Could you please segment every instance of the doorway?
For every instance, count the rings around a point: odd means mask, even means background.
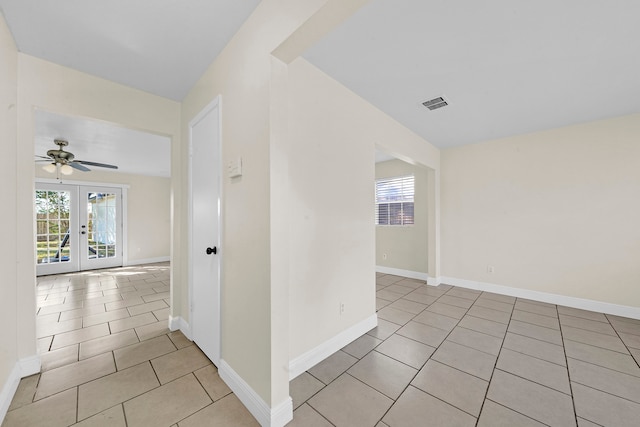
[[[122,192],[121,188],[60,184],[37,183],[35,192],[37,264],[35,273],[39,276],[122,266],[123,259],[122,240]]]
[[[407,227],[403,225],[397,227],[376,225],[376,271],[381,273],[398,275],[426,281],[431,285],[439,285],[439,172],[423,162],[415,160],[408,156],[398,154],[381,147],[376,145],[376,182],[380,179],[397,178],[410,175],[414,176],[414,190],[413,223]]]
[[[189,211],[190,253],[189,262],[190,326],[193,340],[211,361],[218,365],[220,360],[220,276],[221,256],[220,252],[221,196],[221,158],[220,107],[219,98],[204,108],[189,124],[190,137],[189,182]]]

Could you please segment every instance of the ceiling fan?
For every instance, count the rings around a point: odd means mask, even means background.
[[[54,143],[60,148],[46,151],[47,157],[36,155],[37,159],[36,162],[47,162],[48,164],[42,167],[44,170],[51,173],[57,172],[66,175],[72,174],[74,168],[75,169],[86,172],[92,170],[84,165],[113,169],[118,169],[117,166],[108,164],[81,160],[76,160],[74,155],[70,152],[62,148],[68,146],[68,141],[64,139],[54,139]]]

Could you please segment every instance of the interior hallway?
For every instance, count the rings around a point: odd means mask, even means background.
[[[442,426],[636,426],[640,415],[640,321],[448,286],[430,287],[420,281],[389,275],[377,274],[378,327],[290,382],[295,411],[291,426],[347,426],[351,427]],[[236,426],[257,426],[256,421],[221,380],[214,365],[179,332],[172,333],[166,328],[168,312],[168,263],[43,277],[38,280],[38,335],[43,373],[23,379],[2,426]]]

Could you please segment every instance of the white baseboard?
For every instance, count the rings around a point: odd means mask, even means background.
[[[32,375],[39,373],[41,368],[41,364],[39,356],[35,355],[26,358],[20,359],[14,366],[3,386],[0,392],[0,425],[3,422],[12,400],[19,385],[20,379]]]
[[[18,387],[21,378],[20,373],[20,367],[17,362],[4,384],[0,393],[0,424],[3,422],[12,400]]]
[[[39,355],[35,355],[22,359],[18,361],[18,365],[20,369],[20,374],[21,378],[22,378],[39,373],[41,369],[41,361]]]
[[[309,351],[291,360],[289,364],[289,376],[290,380],[295,378],[345,346],[349,344],[369,331],[377,326],[377,314],[374,314],[335,336]]]
[[[271,427],[280,427],[284,426],[290,422],[293,418],[293,404],[292,399],[293,398],[289,397],[282,402],[271,410]]]
[[[152,264],[164,262],[169,262],[170,260],[170,256],[164,256],[162,257],[149,258],[145,259],[127,260],[122,264],[125,266],[130,266],[148,264]]]
[[[427,273],[413,271],[381,266],[376,266],[376,272],[378,272],[386,274],[390,274],[414,279],[428,281],[429,278]]]
[[[511,287],[489,283],[449,277],[441,277],[442,283],[453,285],[465,288],[484,291],[543,302],[591,311],[609,314],[636,319],[640,319],[640,307],[627,306],[604,302],[574,297]]]
[[[289,397],[280,404],[272,408],[256,393],[254,389],[245,382],[242,377],[235,372],[224,360],[221,360],[218,368],[220,376],[234,393],[257,420],[262,427],[283,427],[293,419],[293,406],[292,399]]]
[[[429,277],[427,280],[427,285],[432,286],[437,286],[441,284],[442,282],[441,277]]]
[[[180,316],[174,317],[169,315],[168,323],[168,327],[170,331],[175,331],[180,330],[185,336],[187,338],[192,341],[193,340],[189,323]]]

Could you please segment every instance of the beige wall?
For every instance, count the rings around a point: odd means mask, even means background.
[[[290,102],[289,128],[290,144],[288,161],[290,201],[290,341],[291,360],[299,357],[375,313],[375,236],[374,213],[375,148],[385,143],[387,149],[432,165],[439,165],[439,152],[432,146],[319,70],[300,57],[288,67]],[[345,313],[340,316],[339,305],[345,302]],[[418,167],[426,175],[426,168]]]
[[[127,265],[137,264],[160,259],[169,259],[171,227],[170,215],[171,211],[171,179],[167,178],[119,173],[92,170],[91,172],[75,172],[67,182],[79,181],[94,182],[105,184],[118,184],[127,185],[127,235],[123,237],[127,240],[128,257],[124,261]],[[53,175],[42,170],[38,164],[35,168],[35,174],[37,178],[51,179]]]
[[[0,170],[0,197],[4,206],[0,211],[0,222],[2,226],[0,233],[0,271],[2,271],[2,282],[0,286],[0,341],[0,395],[5,401],[0,400],[0,421],[8,404],[6,399],[10,399],[15,383],[12,373],[20,357],[17,346],[18,336],[18,309],[17,305],[18,293],[16,246],[18,238],[15,225],[17,212],[15,208],[17,199],[16,184],[17,165],[14,160],[16,156],[17,128],[16,106],[17,102],[17,72],[18,54],[14,41],[0,12],[0,143],[5,161]],[[35,346],[35,332],[30,338]],[[35,306],[30,314],[34,316]]]
[[[279,310],[287,293],[288,282],[272,281],[271,210],[271,115],[272,51],[323,4],[323,0],[301,2],[292,0],[262,2],[185,98],[182,105],[182,168],[186,171],[188,156],[188,124],[216,96],[221,95],[223,164],[242,156],[243,176],[232,181],[223,175],[223,240],[220,253],[222,261],[222,331],[221,358],[252,387],[268,405],[278,405],[288,398],[287,337],[279,332],[284,328]],[[185,268],[181,273],[182,288],[174,312],[188,320],[188,273]],[[187,184],[185,179],[182,183],[179,202],[182,218],[179,224],[181,234],[187,235]],[[188,242],[183,240],[178,249],[181,256],[188,257]]]
[[[303,59],[297,59],[288,67],[290,104],[289,127],[290,146],[288,152],[290,205],[290,295],[289,299],[290,327],[290,358],[294,359],[322,344],[352,326],[375,314],[374,233],[373,189],[374,171],[374,138],[379,124],[375,112],[368,108],[366,103]],[[345,304],[344,314],[340,314],[340,302]]]
[[[428,193],[429,193],[427,168],[410,164],[401,160],[391,160],[375,164],[375,179],[410,175],[414,175],[415,182],[414,211],[414,225],[408,226],[376,226],[376,266],[392,268],[427,274],[428,270]],[[386,253],[386,260],[382,255]]]
[[[501,285],[640,308],[640,228],[637,223],[640,216],[640,114],[628,116],[557,129],[446,150],[442,152],[442,263],[443,276]],[[495,266],[493,274],[487,272],[487,265]]]

